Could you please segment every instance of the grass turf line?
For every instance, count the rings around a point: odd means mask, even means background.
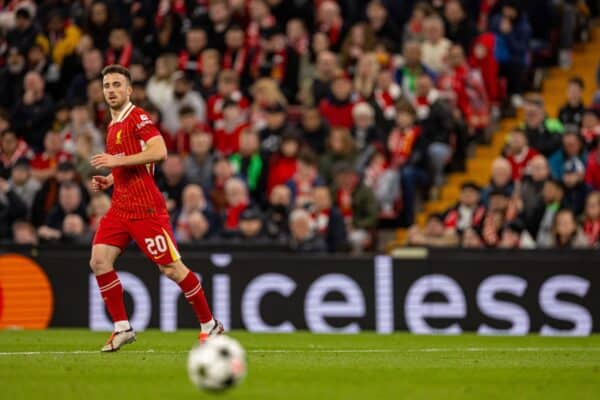
[[[285,335],[265,335],[234,332],[230,335],[239,340],[248,352],[249,374],[246,382],[229,392],[219,395],[218,399],[345,399],[509,399],[561,399],[566,398],[597,399],[600,392],[600,335],[586,338],[510,337],[446,336],[418,336],[403,334],[379,336],[374,334],[346,335],[315,335],[304,333]],[[113,398],[136,399],[175,399],[210,398],[215,396],[197,391],[188,381],[185,366],[187,351],[195,342],[196,332],[183,330],[175,333],[148,331],[139,333],[138,341],[113,354],[100,354],[99,350],[108,334],[78,330],[52,330],[45,331],[0,331],[0,399],[83,399],[88,400]]]

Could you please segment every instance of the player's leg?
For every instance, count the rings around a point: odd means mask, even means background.
[[[177,260],[168,264],[157,264],[162,273],[170,279],[179,285],[186,299],[192,307],[201,326],[201,331],[199,337],[201,342],[205,340],[209,337],[223,333],[224,329],[221,323],[213,318],[207,302],[205,294],[200,281],[196,275],[186,267],[182,260]]]
[[[131,235],[141,249],[151,261],[158,265],[159,269],[169,278],[179,285],[187,300],[193,308],[201,327],[201,340],[211,334],[222,333],[223,327],[219,322],[214,320],[198,277],[185,266],[178,251],[168,217],[166,216],[133,221],[131,223]]]
[[[114,324],[114,331],[101,351],[108,352],[118,350],[122,345],[135,342],[135,334],[129,322],[125,308],[123,297],[123,288],[114,267],[114,262],[131,239],[122,222],[113,217],[105,216],[101,221],[94,239],[90,263],[90,267],[95,275],[100,292],[110,316]]]

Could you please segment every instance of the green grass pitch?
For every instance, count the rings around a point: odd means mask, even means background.
[[[184,330],[173,333],[149,331],[139,333],[137,342],[116,353],[102,355],[98,351],[108,335],[84,330],[52,330],[45,331],[0,331],[0,399],[85,399],[220,399],[308,399],[312,400],[327,399],[534,399],[600,399],[600,335],[584,338],[511,337],[445,336],[416,336],[405,334],[379,336],[374,334],[346,335],[316,335],[305,333],[282,335],[254,334],[234,332],[230,335],[239,340],[248,352],[248,375],[246,381],[231,391],[217,395],[199,391],[188,382],[185,366],[188,351],[195,342],[196,332]]]

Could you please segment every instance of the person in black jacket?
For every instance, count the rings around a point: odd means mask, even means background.
[[[24,201],[19,196],[10,186],[6,180],[0,177],[0,239],[10,238],[12,235],[12,225],[15,221],[26,217],[27,213],[27,207]]]
[[[311,214],[318,234],[325,238],[327,249],[330,253],[345,251],[349,249],[346,229],[343,217],[338,207],[332,205],[331,196],[328,187],[324,186],[319,186],[314,188],[312,193],[313,201],[312,207],[310,207]]]
[[[450,0],[445,3],[444,10],[445,29],[446,37],[463,48],[465,54],[469,54],[473,42],[478,33],[475,23],[466,16],[461,0]]]
[[[583,103],[583,97],[584,83],[581,77],[577,76],[569,79],[567,89],[567,102],[560,108],[558,116],[559,120],[565,125],[574,125],[580,127],[582,123],[585,107]]]
[[[526,133],[530,147],[542,153],[546,157],[548,157],[562,146],[562,135],[564,131],[563,125],[557,120],[546,116],[543,99],[538,95],[531,95],[526,98],[524,105],[524,112],[525,120],[521,127]]]

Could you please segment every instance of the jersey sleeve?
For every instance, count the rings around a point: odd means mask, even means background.
[[[156,127],[149,115],[144,112],[141,112],[136,115],[134,120],[135,126],[135,135],[140,139],[146,142],[150,139],[156,136],[160,136],[160,132]]]

